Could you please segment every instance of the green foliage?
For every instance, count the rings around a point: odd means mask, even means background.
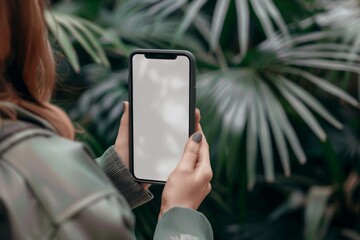
[[[359,103],[355,96],[360,97],[359,64],[359,26],[360,4],[355,0],[339,0],[327,1],[319,0],[294,2],[269,0],[219,0],[215,1],[195,0],[151,0],[93,1],[75,0],[58,2],[54,9],[46,13],[46,19],[50,30],[74,70],[81,73],[77,75],[68,71],[67,84],[74,88],[82,86],[81,96],[72,96],[73,106],[68,105],[67,110],[74,121],[78,122],[86,133],[81,136],[99,154],[114,141],[122,112],[121,102],[127,99],[127,54],[134,48],[175,48],[191,50],[196,56],[198,69],[197,104],[202,112],[202,125],[211,146],[212,164],[215,175],[212,192],[201,208],[213,223],[216,239],[358,239],[360,224],[357,192],[359,187],[360,157],[359,134],[360,130]],[[139,224],[138,235],[141,240],[151,238],[154,229],[159,202],[156,201],[136,211]],[[162,188],[154,186],[155,196],[160,196]],[[59,99],[70,96],[61,92]],[[89,64],[89,58],[97,64]]]

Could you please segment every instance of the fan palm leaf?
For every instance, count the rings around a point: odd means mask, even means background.
[[[319,41],[330,41],[327,34],[315,34],[311,33],[293,37],[293,41],[289,44],[288,36],[284,37],[277,36],[267,40],[258,46],[257,59],[246,68],[235,67],[225,71],[217,71],[200,76],[199,91],[199,103],[206,112],[210,105],[204,103],[212,101],[216,109],[215,113],[223,119],[215,126],[207,127],[207,129],[215,129],[227,132],[220,134],[220,141],[212,137],[217,135],[210,132],[210,141],[217,142],[220,149],[225,149],[229,139],[226,134],[234,133],[246,135],[246,155],[248,182],[249,189],[255,184],[257,159],[262,158],[266,180],[273,181],[275,176],[274,171],[274,154],[271,147],[276,146],[285,175],[290,176],[289,152],[288,148],[292,149],[300,163],[305,163],[306,158],[295,131],[287,116],[288,108],[285,106],[290,106],[320,140],[324,142],[328,136],[316,118],[321,117],[336,128],[341,129],[342,125],[316,98],[311,95],[307,89],[301,87],[302,83],[308,81],[323,90],[343,100],[356,107],[360,106],[354,97],[322,78],[318,77],[303,69],[305,68],[350,71],[358,73],[360,68],[358,62],[348,63],[348,59],[352,57],[359,58],[341,48],[329,54],[327,46],[319,45]],[[238,156],[232,159],[225,153],[219,161],[239,161]],[[306,48],[311,49],[317,48],[315,52],[298,50]],[[220,168],[227,165],[219,163]],[[259,148],[261,156],[256,153]],[[328,44],[337,45],[333,41]],[[296,77],[297,81],[292,80]],[[300,59],[306,58],[306,61]]]
[[[137,47],[154,48],[166,48],[171,42],[175,43],[179,47],[194,50],[201,52],[205,51],[202,45],[193,37],[183,33],[187,28],[199,9],[204,3],[204,1],[198,1],[188,5],[191,11],[187,12],[183,17],[171,14],[179,10],[188,2],[183,0],[179,1],[175,0],[155,1],[128,0],[124,1],[118,1],[113,10],[103,10],[101,16],[101,20],[105,25],[114,29],[120,38],[131,43]],[[181,41],[175,40],[181,35]]]
[[[287,25],[272,0],[234,0],[235,2],[237,17],[237,27],[239,47],[239,52],[234,61],[239,64],[246,54],[249,46],[250,14],[251,6],[260,22],[267,38],[272,38],[276,36],[279,30],[285,37],[289,37],[289,31]],[[210,37],[204,40],[208,39],[211,50],[215,52],[219,51],[219,40],[223,29],[225,18],[229,9],[230,0],[217,0],[212,19]]]
[[[322,8],[326,10],[316,15],[309,19],[311,23],[315,23],[323,28],[328,28],[337,33],[337,37],[340,39],[346,44],[350,46],[349,52],[354,53],[359,51],[360,47],[360,2],[356,0],[338,0],[330,1],[318,0],[314,2]],[[356,58],[356,54],[353,54],[353,57],[349,59],[349,62],[358,61]],[[358,84],[358,97],[360,100],[360,84]]]
[[[107,70],[103,69],[99,66],[89,66],[82,71],[89,77],[101,79],[101,82],[94,87],[89,89],[81,96],[73,110],[71,111],[70,115],[72,119],[80,123],[84,128],[92,130],[97,136],[101,136],[104,142],[104,146],[109,146],[113,144],[118,132],[113,130],[118,128],[119,122],[123,111],[122,102],[127,100],[127,94],[128,90],[127,85],[127,77],[126,72],[111,73]],[[93,72],[102,72],[98,76],[94,75]]]
[[[72,15],[55,11],[45,11],[45,18],[51,33],[58,42],[61,48],[74,70],[78,72],[80,69],[80,65],[77,53],[73,45],[73,40],[75,40],[82,46],[92,59],[94,61],[99,64],[109,67],[110,65],[103,46],[104,41],[117,48],[117,53],[121,52],[123,55],[128,53],[129,49],[118,39],[113,37],[113,35],[108,31],[97,25],[82,18]]]

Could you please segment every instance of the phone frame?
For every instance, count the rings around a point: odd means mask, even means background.
[[[132,51],[129,55],[129,76],[128,83],[129,89],[129,162],[130,172],[138,182],[150,183],[161,184],[165,184],[167,181],[161,181],[150,179],[145,179],[137,178],[135,174],[134,163],[134,155],[133,132],[133,62],[133,57],[138,54],[150,55],[149,59],[150,58],[159,59],[177,59],[173,56],[186,56],[189,60],[189,87],[189,134],[188,132],[189,137],[194,133],[195,129],[195,112],[196,90],[196,65],[194,56],[189,51],[183,50],[175,50],[153,49],[137,49]]]

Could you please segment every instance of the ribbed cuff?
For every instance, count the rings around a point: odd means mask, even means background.
[[[118,190],[126,199],[131,207],[131,208],[135,208],[151,200],[153,196],[150,191],[144,190],[142,186],[138,183],[123,163],[120,157],[116,152],[113,146],[112,146],[99,158],[96,161],[106,174]]]
[[[169,239],[182,239],[213,240],[213,232],[210,224],[206,217],[202,213],[186,208],[174,207],[169,210],[161,217],[155,230],[154,239],[158,240]]]

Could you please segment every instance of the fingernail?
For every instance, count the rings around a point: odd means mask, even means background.
[[[195,142],[200,143],[202,139],[202,133],[200,132],[196,132],[193,136],[192,138]]]

